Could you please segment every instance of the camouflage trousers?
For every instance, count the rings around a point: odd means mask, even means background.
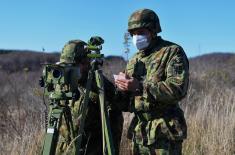
[[[170,141],[167,139],[157,139],[155,143],[151,145],[147,146],[146,146],[132,142],[132,154],[135,155],[181,155],[182,153],[182,141]]]

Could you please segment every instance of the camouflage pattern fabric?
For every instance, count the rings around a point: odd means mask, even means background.
[[[60,62],[72,63],[76,63],[80,61],[81,59],[85,57],[87,52],[89,51],[85,50],[84,46],[88,44],[81,40],[70,40],[69,42],[65,44],[61,53],[60,60]]]
[[[136,11],[129,17],[128,24],[128,30],[129,32],[135,29],[142,28],[147,28],[155,33],[158,33],[162,31],[161,28],[159,19],[157,15],[153,10],[147,9],[141,9]]]
[[[156,143],[153,144],[148,146],[140,145],[135,144],[137,143],[132,143],[133,147],[132,154],[135,155],[180,155],[182,151],[182,141],[172,142],[171,142],[166,139],[157,139]]]
[[[97,93],[98,91],[95,85],[95,80],[93,83],[92,90],[90,93],[90,100],[88,104],[88,108],[87,117],[86,117],[84,130],[85,132],[83,136],[82,146],[83,154],[90,155],[102,155],[102,136],[101,117],[99,103],[99,97]],[[115,102],[113,99],[115,94],[114,89],[115,91],[113,84],[104,77],[104,85],[106,96],[107,101],[110,108],[109,113],[113,140],[116,153],[117,155],[119,152],[119,147],[121,139],[123,122],[123,117],[121,111],[113,109],[111,105]],[[57,146],[57,150],[56,155],[68,154],[73,154],[72,145],[68,148],[72,141],[70,137],[71,137],[66,128],[66,125],[62,125],[60,128],[60,137],[59,142]],[[75,130],[78,131],[79,121],[79,117],[78,112],[80,105],[84,98],[85,94],[85,84],[78,86],[81,94],[79,99],[75,102],[71,101],[70,105],[72,110],[73,122],[75,126]],[[65,124],[64,119],[62,124]]]
[[[173,43],[164,40],[156,36],[147,49],[137,52],[129,62],[126,68],[126,73],[130,76],[137,78],[142,83],[142,90],[136,95],[135,95],[129,109],[130,111],[135,113],[135,123],[132,123],[129,130],[131,133],[133,141],[133,148],[134,154],[174,154],[174,152],[179,152],[175,154],[180,154],[181,146],[182,141],[187,137],[187,128],[183,112],[177,103],[185,96],[187,92],[189,73],[189,66],[187,57],[181,47]],[[158,153],[151,153],[153,152],[160,152]]]

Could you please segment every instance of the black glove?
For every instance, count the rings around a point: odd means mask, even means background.
[[[39,86],[44,87],[45,85],[43,77],[41,76],[39,80]]]

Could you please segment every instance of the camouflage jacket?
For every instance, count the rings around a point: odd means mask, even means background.
[[[126,73],[130,76],[134,77],[140,81],[141,87],[137,94],[132,95],[132,100],[128,111],[134,112],[136,116],[133,121],[130,127],[130,131],[134,134],[134,138],[137,143],[149,145],[155,142],[155,139],[160,136],[165,136],[168,138],[174,140],[186,138],[186,125],[182,110],[179,107],[178,102],[186,95],[187,91],[189,75],[189,66],[187,57],[180,46],[168,41],[161,39],[161,37],[156,37],[151,43],[148,49],[142,51],[138,51],[128,63],[126,69]],[[143,133],[147,133],[144,136]],[[159,127],[160,125],[160,129],[158,132]],[[142,131],[144,128],[145,132]]]
[[[102,132],[101,117],[99,100],[98,89],[95,80],[92,82],[92,86],[89,97],[88,108],[87,114],[85,119],[84,132],[82,143],[82,148],[85,149],[86,147],[86,154],[102,154]],[[103,77],[104,81],[105,96],[109,111],[109,116],[112,135],[114,145],[116,153],[118,153],[121,139],[122,131],[123,119],[122,112],[112,107],[115,101],[113,99],[115,96],[115,90],[114,86],[107,78]],[[70,105],[74,127],[76,132],[78,131],[79,123],[80,123],[79,110],[80,106],[83,101],[85,97],[86,81],[84,81],[78,88],[80,92],[80,98],[76,101],[70,101]],[[60,129],[60,134],[63,135],[62,140],[60,140],[57,150],[58,154],[63,153],[67,148],[70,142],[69,139],[70,139],[69,134],[65,126],[66,125],[62,125]],[[62,124],[65,124],[64,119]],[[69,143],[64,143],[63,141],[67,142]]]
[[[88,110],[87,115],[85,121],[85,125],[84,130],[86,135],[85,139],[87,139],[90,134],[90,141],[94,141],[93,142],[94,146],[87,146],[88,152],[88,154],[98,154],[102,154],[102,135],[101,116],[98,89],[96,85],[95,79],[92,85],[92,86],[90,94],[90,100],[88,103]],[[121,110],[115,109],[112,105],[116,103],[114,99],[115,95],[115,88],[113,84],[104,76],[103,77],[104,82],[105,100],[109,114],[110,123],[113,141],[116,153],[118,153],[121,139],[122,132],[123,118]],[[78,109],[77,109],[84,98],[85,94],[85,86],[80,84],[79,89],[81,93],[80,99],[76,102],[75,103],[73,110],[74,117],[76,118],[76,116]],[[89,143],[92,144],[91,142]]]
[[[98,89],[95,83],[95,79],[92,83],[91,89],[89,97],[88,108],[88,110],[85,122],[85,131],[96,131],[101,129],[101,118],[100,109],[99,98]],[[104,85],[105,97],[105,101],[108,107],[107,108],[109,112],[111,118],[109,119],[119,118],[117,117],[122,117],[122,112],[114,107],[113,105],[116,104],[114,99],[115,95],[115,88],[113,84],[104,76],[103,75]],[[73,111],[74,118],[79,117],[78,115],[77,117],[77,113],[79,109],[81,102],[83,102],[85,95],[86,88],[85,84],[83,85],[79,85],[78,90],[79,88],[80,93],[80,97],[78,101],[74,102],[73,108],[72,113]]]

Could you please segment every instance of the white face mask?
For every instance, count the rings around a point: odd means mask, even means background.
[[[133,43],[136,47],[136,48],[140,50],[144,49],[149,46],[149,43],[147,35],[133,35]]]

